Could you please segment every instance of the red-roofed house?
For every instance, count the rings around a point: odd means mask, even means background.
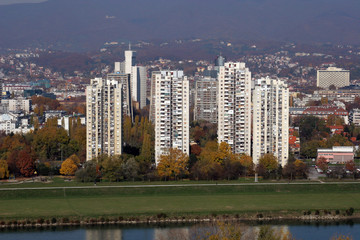
[[[344,126],[340,125],[336,125],[338,126],[328,126],[330,129],[333,135],[334,134],[342,134],[344,131]]]
[[[338,116],[343,118],[345,124],[349,124],[349,112],[344,109],[340,107],[327,105],[329,106],[312,106],[308,107],[304,110],[302,115],[311,115],[326,119],[329,115],[333,115]]]

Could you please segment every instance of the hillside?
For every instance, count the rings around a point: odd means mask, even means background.
[[[26,4],[4,5],[0,6],[0,47],[13,47],[36,46],[51,47],[61,49],[92,49],[101,47],[105,41],[203,38],[208,39],[229,39],[287,41],[312,42],[357,43],[360,38],[360,18],[357,14],[360,10],[360,2],[355,0],[226,0],[222,1],[216,0],[151,0],[50,0],[46,2],[35,4]]]

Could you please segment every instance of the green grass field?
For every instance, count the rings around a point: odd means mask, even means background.
[[[295,185],[256,185],[252,184],[241,186],[222,186],[218,185],[210,186],[158,187],[146,188],[103,188],[98,184],[95,188],[79,189],[38,189],[12,190],[0,191],[0,219],[11,219],[65,217],[75,217],[79,218],[107,216],[151,216],[162,213],[172,216],[222,214],[254,214],[258,212],[275,214],[296,212],[300,213],[304,210],[343,210],[353,207],[357,213],[360,208],[360,184],[323,184],[311,185],[307,184]],[[40,186],[87,186],[76,183],[64,183],[57,179],[58,183],[49,184],[43,184]],[[22,187],[27,186],[31,187],[38,186],[38,183],[16,185]]]

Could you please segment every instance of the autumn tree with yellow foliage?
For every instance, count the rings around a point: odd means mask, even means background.
[[[74,163],[72,159],[69,158],[65,160],[61,165],[60,174],[67,176],[71,176],[75,174],[75,173],[78,168],[76,164]]]
[[[7,178],[9,177],[9,171],[7,162],[4,160],[0,160],[0,179]]]
[[[161,155],[159,161],[157,168],[158,175],[163,178],[168,179],[174,179],[176,180],[179,176],[183,175],[188,174],[187,164],[189,159],[188,155],[184,153],[180,150],[175,148],[170,148],[167,154]]]
[[[252,157],[246,154],[241,154],[239,158],[240,158],[240,162],[241,164],[244,168],[244,174],[246,178],[248,173],[248,172],[252,170],[253,170],[254,166],[253,162]]]
[[[272,153],[268,153],[263,155],[262,155],[259,160],[259,162],[256,167],[256,171],[259,175],[264,177],[265,178],[269,178],[272,173],[276,170],[277,170],[279,165],[278,164],[277,158]]]

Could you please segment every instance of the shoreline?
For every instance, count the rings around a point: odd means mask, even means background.
[[[259,214],[251,216],[245,217],[234,215],[210,216],[179,216],[167,217],[164,213],[164,216],[156,216],[148,217],[144,216],[140,217],[130,217],[126,218],[120,217],[116,218],[112,217],[105,217],[85,219],[70,219],[65,217],[46,219],[40,218],[36,220],[18,220],[0,221],[0,230],[5,230],[10,229],[14,230],[21,229],[28,229],[32,228],[35,229],[59,227],[76,227],[99,226],[115,226],[113,225],[122,226],[151,225],[166,224],[164,225],[173,224],[194,224],[205,223],[226,222],[242,222],[252,224],[260,222],[270,224],[275,222],[280,223],[284,221],[288,222],[315,223],[332,223],[336,224],[341,222],[343,223],[356,221],[360,221],[360,215],[356,214],[352,216],[336,215],[324,215],[322,216],[318,215],[278,216],[263,216]]]

